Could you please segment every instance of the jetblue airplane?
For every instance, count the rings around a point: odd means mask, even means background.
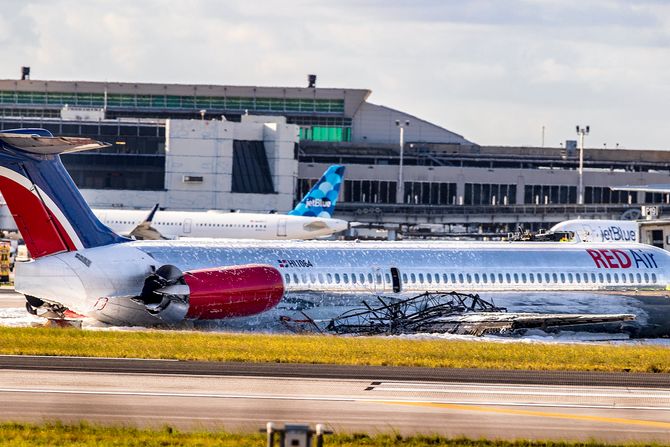
[[[94,209],[93,214],[117,234],[131,235],[138,239],[219,238],[286,239],[311,239],[330,235],[347,229],[348,223],[343,220],[332,218],[345,170],[344,166],[334,165],[329,168],[295,208],[287,214],[233,213],[170,211],[152,211],[147,219],[147,212],[139,210]]]
[[[26,295],[28,311],[56,318],[66,316],[68,311],[116,325],[176,324],[184,320],[213,319],[252,315],[272,308],[288,293],[300,291],[401,293],[441,290],[474,291],[580,291],[656,289],[665,290],[670,278],[670,253],[654,247],[638,244],[601,244],[530,242],[439,243],[429,242],[249,241],[208,240],[154,241],[133,241],[118,235],[99,221],[87,205],[60,161],[59,154],[105,147],[103,143],[85,138],[53,137],[47,130],[33,129],[0,133],[0,189],[35,260],[16,265],[15,289]]]
[[[637,221],[621,220],[595,219],[574,219],[558,223],[548,230],[549,233],[568,232],[574,233],[577,241],[586,242],[617,243],[624,242],[640,242],[639,224]]]

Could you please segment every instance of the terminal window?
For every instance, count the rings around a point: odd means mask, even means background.
[[[577,190],[576,186],[558,185],[526,185],[524,191],[524,203],[530,205],[572,204],[577,203]]]
[[[463,205],[487,206],[492,205],[512,205],[516,204],[516,198],[517,186],[514,184],[493,184],[465,183],[465,193],[463,199]]]
[[[637,192],[621,191],[613,191],[608,187],[596,187],[586,186],[584,193],[584,204],[633,204],[637,203]]]
[[[452,205],[456,204],[456,183],[426,182],[404,182],[404,203],[408,204],[441,205]]]

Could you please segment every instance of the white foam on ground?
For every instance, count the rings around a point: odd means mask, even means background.
[[[0,310],[0,326],[17,327],[29,327],[44,324],[46,320],[28,313],[25,308],[4,308]]]
[[[303,312],[316,321],[326,322],[348,310],[360,308],[362,299],[374,304],[374,297],[357,294],[348,294],[328,295],[316,293],[293,293],[275,308],[256,316],[223,320],[190,322],[176,329],[197,330],[219,332],[290,333],[279,320],[279,316],[288,316],[294,319],[304,319]],[[635,314],[638,322],[644,324],[648,317],[645,311],[640,308],[639,302],[634,296],[579,293],[500,293],[482,294],[483,298],[507,309],[511,312],[567,313],[590,313]],[[418,334],[397,336],[410,339],[435,339],[476,341],[493,341],[503,343],[574,343],[639,344],[670,345],[670,339],[630,339],[627,334],[565,331],[550,333],[537,329],[525,331],[524,336],[508,336],[488,335],[480,337],[475,336],[444,334]],[[22,308],[0,308],[0,326],[25,327],[45,324],[46,320],[29,314]],[[108,331],[143,331],[156,329],[140,327],[122,327],[112,326],[89,319],[83,319],[82,328],[87,330]]]

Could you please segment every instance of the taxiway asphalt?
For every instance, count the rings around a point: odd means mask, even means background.
[[[141,360],[26,357],[2,356],[0,360],[0,419],[22,421],[60,420],[148,426],[172,425],[183,429],[218,428],[256,431],[269,421],[286,422],[325,423],[338,432],[386,432],[440,434],[452,436],[553,439],[598,439],[612,441],[667,441],[670,437],[670,377],[659,374],[560,373],[369,367],[335,367],[327,365],[274,365]]]

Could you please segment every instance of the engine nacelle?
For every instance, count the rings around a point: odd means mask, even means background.
[[[206,269],[185,272],[184,279],[190,290],[189,310],[186,317],[193,319],[220,319],[224,318],[248,316],[263,312],[276,306],[284,295],[284,286],[282,277],[278,270],[268,265],[249,265],[233,267]]]
[[[145,306],[148,312],[169,324],[175,324],[185,319],[220,319],[253,315],[272,308],[278,304],[284,293],[284,286],[281,274],[276,268],[268,265],[248,265],[212,268],[182,272],[176,267],[171,265],[164,265],[146,279],[141,295],[139,299]]]

